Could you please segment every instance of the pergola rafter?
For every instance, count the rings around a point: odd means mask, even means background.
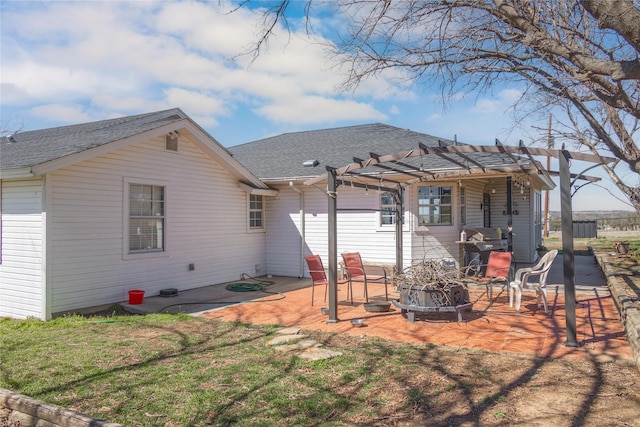
[[[388,171],[390,167],[387,163],[396,163],[404,160],[433,154],[438,156],[442,153],[457,154],[501,154],[506,156],[501,163],[489,161],[485,165],[476,160],[481,166],[471,167],[447,159],[450,163],[450,167],[446,169],[436,170],[425,168],[412,168],[410,172],[397,169],[393,172],[415,178],[416,173],[423,180],[431,180],[456,176],[491,172],[508,173],[519,173],[544,175],[545,169],[532,156],[547,156],[558,158],[561,150],[535,147],[516,147],[499,144],[495,146],[482,146],[460,145],[441,147],[428,147],[426,152],[421,148],[385,155],[379,155],[365,160],[360,159],[340,168],[334,168],[337,177],[347,174],[351,174],[357,170],[375,166]],[[586,153],[568,152],[570,159],[604,164],[617,161],[616,158],[601,156]],[[327,177],[327,172],[304,182],[309,185],[325,181]],[[527,156],[526,166],[514,155],[522,155]],[[511,161],[505,164],[506,159]]]
[[[503,145],[496,139],[496,146],[446,145],[431,148],[421,143],[417,149],[385,155],[370,153],[370,159],[353,158],[353,163],[339,168],[326,166],[327,173],[305,181],[306,185],[314,186],[323,181],[327,182],[328,207],[329,303],[329,323],[337,322],[337,189],[340,183],[360,188],[375,188],[392,193],[396,202],[396,217],[401,219],[404,187],[420,182],[457,178],[494,172],[506,175],[509,183],[513,174],[539,175],[548,187],[552,188],[551,174],[533,156],[553,157],[559,159],[560,171],[561,208],[563,229],[563,261],[565,298],[567,306],[567,346],[577,346],[576,329],[573,238],[572,233],[571,178],[595,181],[600,179],[578,174],[570,174],[569,159],[601,164],[617,162],[616,158],[584,153],[572,152],[547,148],[527,147],[521,143],[516,147]],[[396,270],[402,272],[402,221],[396,221]],[[422,159],[435,156],[447,163],[447,167],[424,167]],[[420,167],[409,165],[409,160],[420,156]],[[374,181],[378,179],[379,185],[356,182],[353,179]],[[378,169],[377,173],[361,170],[366,168]],[[460,161],[454,155],[464,160]]]

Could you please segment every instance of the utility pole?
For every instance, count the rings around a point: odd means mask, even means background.
[[[545,202],[543,224],[543,234],[544,238],[549,238],[549,190],[545,190]],[[548,127],[547,142],[547,148],[550,149],[552,148],[552,139],[551,135],[552,117],[549,113]],[[550,156],[547,154],[547,161],[546,168],[548,172],[551,166],[550,160]]]

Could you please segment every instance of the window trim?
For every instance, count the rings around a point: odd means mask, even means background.
[[[266,228],[266,199],[264,195],[247,193],[247,228],[248,232],[253,233],[265,232]],[[262,223],[260,227],[252,227],[251,224],[252,219],[250,214],[253,212],[261,212],[261,221]],[[251,207],[252,197],[259,197],[261,201],[261,209],[252,209]]]
[[[391,204],[382,204],[382,197],[385,193],[389,193],[393,198],[393,193],[389,192],[381,191],[378,198],[379,206],[379,211],[377,217],[377,231],[395,231],[396,222],[395,211],[395,201]],[[393,208],[392,214],[393,222],[390,224],[382,224],[382,214],[385,207]],[[403,230],[407,222],[405,216],[406,214],[406,203],[405,192],[403,192],[403,197],[404,201],[403,205],[402,220]]]
[[[467,221],[467,196],[466,187],[462,186],[459,186],[459,216],[460,226],[465,226]]]
[[[168,238],[168,222],[169,190],[166,181],[125,177],[123,184],[123,253],[123,259],[127,260],[134,259],[169,257],[168,249],[169,245]],[[157,187],[163,187],[164,192],[163,221],[163,248],[160,250],[138,251],[132,252],[130,249],[130,202],[130,190],[132,184],[147,185]]]
[[[454,200],[453,185],[449,184],[450,185],[425,185],[417,186],[416,191],[416,203],[417,207],[416,216],[418,228],[425,228],[433,226],[454,226],[455,213],[454,208],[455,207]],[[421,207],[428,207],[430,206],[450,207],[450,212],[449,214],[450,218],[449,222],[423,223],[419,222],[421,217],[420,210]],[[420,202],[420,188],[428,188],[449,189],[450,203],[442,204],[444,203],[434,204],[426,204],[422,205]],[[439,218],[441,218],[443,214],[438,214]]]

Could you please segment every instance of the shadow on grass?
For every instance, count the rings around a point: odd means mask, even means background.
[[[516,378],[503,382],[505,371],[499,371],[487,361],[489,353],[431,345],[413,346],[362,337],[346,337],[337,333],[308,333],[325,345],[338,347],[345,355],[329,361],[306,362],[288,353],[282,354],[265,345],[264,340],[273,334],[274,327],[254,327],[238,323],[190,319],[191,327],[175,323],[159,323],[137,318],[135,324],[121,323],[125,327],[111,332],[115,341],[120,333],[145,337],[132,341],[143,347],[134,349],[139,360],[83,374],[78,378],[42,388],[33,398],[72,394],[81,387],[105,391],[103,396],[90,404],[111,405],[109,416],[127,424],[160,425],[171,423],[194,425],[266,424],[275,420],[283,424],[318,425],[328,422],[357,425],[392,425],[401,421],[418,425],[485,425],[487,417],[509,417],[509,403],[518,401],[523,390],[531,387],[546,365],[555,361],[550,357],[563,343],[560,334],[556,334],[554,343],[543,356],[534,358],[514,357],[512,367],[520,372]],[[590,362],[591,375],[588,387],[580,390],[581,401],[566,408],[570,425],[579,426],[587,421],[604,381],[602,368],[597,362]],[[195,377],[187,384],[195,384],[192,390],[184,390],[170,383],[160,384],[162,377],[145,374],[154,370],[180,369],[185,364],[185,372]],[[165,398],[170,405],[183,406],[193,395],[197,395],[192,407],[182,409],[182,415],[148,409],[154,398]],[[144,357],[144,342],[156,343],[166,340],[168,348],[158,345],[149,357]],[[491,393],[479,392],[478,378],[489,385]],[[562,328],[551,310],[549,318],[555,331]],[[187,365],[196,361],[207,362],[187,371]],[[246,359],[240,354],[226,352],[238,348],[247,353]],[[541,413],[538,419],[526,419],[531,423],[547,421]],[[5,382],[10,382],[10,371],[2,370]],[[151,388],[157,395],[139,396]],[[83,397],[78,396],[73,406],[81,404]],[[199,387],[210,388],[214,393],[206,393]],[[249,370],[256,372],[251,376],[243,376]],[[496,424],[506,422],[497,418]],[[224,369],[233,363],[233,369]],[[121,379],[121,384],[111,384]]]

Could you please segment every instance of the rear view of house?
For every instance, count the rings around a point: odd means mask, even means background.
[[[267,231],[267,269],[274,275],[307,276],[303,256],[317,253],[329,265],[328,221],[335,214],[327,209],[330,197],[336,201],[337,253],[359,251],[368,262],[406,266],[425,259],[446,260],[459,267],[475,255],[486,256],[495,249],[512,251],[517,262],[533,263],[542,237],[542,192],[555,186],[548,172],[532,157],[513,154],[502,146],[476,147],[422,133],[378,123],[345,127],[288,133],[228,148],[235,157],[265,183],[278,190],[278,196],[268,204],[266,213]],[[398,217],[395,194],[401,188],[401,227],[396,227]],[[336,188],[328,188],[327,169],[334,170]],[[460,243],[462,231],[468,232],[470,242]]]
[[[158,112],[37,131],[21,132],[1,139],[0,198],[0,316],[48,319],[59,313],[127,301],[129,289],[142,289],[150,297],[167,288],[183,290],[236,280],[243,274],[308,277],[304,256],[317,253],[329,265],[329,247],[331,218],[337,217],[337,253],[359,251],[366,261],[406,266],[424,259],[450,260],[457,268],[468,261],[468,250],[489,251],[495,246],[512,251],[517,262],[533,262],[542,235],[541,192],[555,186],[548,173],[534,158],[517,156],[500,147],[474,149],[465,144],[383,124],[373,124],[284,134],[225,149],[178,108]],[[480,241],[495,235],[498,242],[460,242],[462,230]],[[327,181],[327,168],[336,172],[332,189]],[[337,214],[329,209],[328,200],[337,200]]]
[[[237,161],[218,143],[178,108],[164,111],[65,127],[18,133],[1,140],[0,201],[1,216],[0,251],[0,316],[49,319],[57,313],[88,307],[107,305],[126,300],[128,290],[141,289],[151,296],[168,287],[183,290],[238,279],[242,273],[256,275],[256,266],[265,265],[264,197],[276,194]]]

